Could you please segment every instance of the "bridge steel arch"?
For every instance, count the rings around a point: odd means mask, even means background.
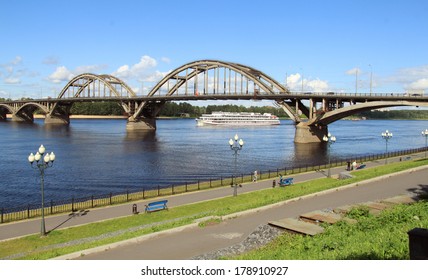
[[[261,96],[264,94],[280,94],[289,93],[288,89],[269,76],[261,71],[245,65],[217,60],[198,60],[183,65],[175,69],[169,73],[149,91],[148,97],[157,96],[189,95],[198,96],[203,100],[203,96],[230,95],[238,96],[241,95],[249,95],[252,88],[254,95]],[[137,122],[143,118],[148,119],[153,119],[157,114],[165,102],[157,102],[147,101],[141,103],[136,109],[134,115],[130,119]],[[294,118],[295,114],[286,108],[287,114]]]
[[[85,73],[78,75],[69,81],[59,94],[56,100],[46,114],[45,123],[69,123],[69,112],[74,101],[85,101],[85,99],[104,98],[102,99],[115,98],[131,98],[136,97],[135,93],[125,82],[114,76],[106,74],[99,75],[91,73]],[[121,101],[121,105],[126,112],[130,114],[131,110],[128,102]]]
[[[77,76],[70,80],[67,84],[62,90],[58,96],[58,99],[71,98],[80,98],[103,97],[136,97],[136,95],[133,91],[128,85],[118,78],[111,75],[98,75],[90,73],[85,73]],[[115,86],[119,84],[119,89]]]

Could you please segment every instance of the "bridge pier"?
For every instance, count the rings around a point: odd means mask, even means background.
[[[328,134],[328,127],[323,125],[308,125],[305,123],[301,122],[294,127],[296,127],[295,134],[294,142],[297,143],[317,143],[322,142],[323,137]]]
[[[44,123],[47,124],[66,124],[66,125],[70,124],[70,119],[68,115],[56,115],[46,114]]]
[[[11,120],[14,122],[25,122],[30,123],[34,122],[34,117],[31,113],[31,115],[27,114],[12,114],[12,116]]]
[[[156,119],[154,118],[143,118],[135,119],[131,117],[132,118],[128,118],[128,123],[127,121],[126,129],[127,131],[150,130],[156,130]]]

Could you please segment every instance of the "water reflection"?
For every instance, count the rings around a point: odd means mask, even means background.
[[[325,162],[327,156],[328,148],[326,143],[323,142],[319,143],[310,143],[306,144],[298,143],[294,143],[294,153],[292,159],[294,166],[301,165],[317,165]]]

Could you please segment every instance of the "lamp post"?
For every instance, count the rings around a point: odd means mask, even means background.
[[[327,142],[328,146],[328,162],[329,166],[328,171],[328,178],[332,177],[331,176],[331,167],[330,162],[331,164],[330,157],[330,148],[331,144],[335,143],[336,139],[336,137],[331,135],[329,132],[328,135],[323,137],[323,141]]]
[[[356,72],[355,73],[356,77],[355,90],[355,94],[359,93],[358,92],[358,68],[356,68]]]
[[[234,175],[233,173],[234,181],[232,177],[232,183],[234,191],[233,192],[233,196],[237,196],[237,189],[238,185],[236,180],[237,162],[237,157],[244,144],[244,141],[241,139],[240,138],[238,142],[238,138],[239,138],[237,134],[235,134],[234,139],[235,140],[231,139],[229,141],[230,148],[234,151]]]
[[[393,134],[387,130],[381,134],[383,139],[385,139],[386,146],[386,150],[385,154],[386,152],[385,164],[387,164],[388,155],[387,157],[388,149],[388,142],[391,137],[392,139]]]
[[[372,79],[373,69],[371,64],[369,64],[371,70],[370,75],[370,97],[372,94]]]
[[[32,153],[29,155],[28,160],[33,168],[35,169],[39,169],[41,178],[41,212],[42,216],[41,225],[41,236],[47,235],[46,234],[44,215],[44,170],[48,168],[53,166],[53,163],[55,159],[55,155],[53,152],[44,154],[46,150],[44,146],[42,145],[41,145],[35,155]],[[34,162],[36,162],[35,166]]]
[[[422,136],[426,137],[425,138],[425,158],[427,158],[427,145],[428,133],[428,129],[425,129],[425,131],[422,131]]]

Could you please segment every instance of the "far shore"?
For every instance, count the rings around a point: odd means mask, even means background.
[[[70,119],[125,119],[129,118],[127,116],[111,115],[70,115]],[[181,119],[187,118],[185,117],[170,117],[160,116],[156,118],[159,119],[172,119],[183,118]],[[45,115],[39,114],[35,114],[34,117],[34,119],[45,119]],[[12,115],[11,114],[7,114],[6,117],[7,119],[11,119],[12,117]],[[190,117],[186,117],[188,118],[190,118]]]

